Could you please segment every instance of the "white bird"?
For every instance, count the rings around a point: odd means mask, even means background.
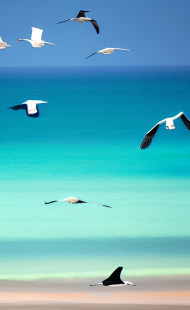
[[[151,130],[147,132],[141,144],[140,148],[142,149],[146,149],[151,144],[154,137],[158,129],[161,124],[166,123],[166,129],[172,130],[175,129],[174,122],[175,119],[181,118],[183,122],[189,131],[190,129],[190,121],[185,115],[183,112],[180,112],[180,113],[173,117],[167,118],[157,123]]]
[[[16,39],[19,41],[27,41],[34,47],[38,48],[44,46],[44,44],[48,44],[55,45],[54,43],[47,42],[42,40],[42,36],[43,30],[38,28],[32,27],[32,29],[31,40],[27,39]]]
[[[118,48],[107,48],[100,50],[90,55],[85,58],[86,59],[90,57],[99,53],[101,53],[107,55],[112,53],[116,50],[133,51],[133,50],[130,49]]]
[[[0,38],[0,49],[5,49],[7,47],[12,47],[12,46],[7,44],[7,43],[3,41],[1,37]]]
[[[45,204],[49,204],[57,202],[61,202],[64,201],[71,204],[82,203],[93,203],[91,202],[82,200],[78,198],[74,197],[67,197],[69,198],[65,198],[60,200],[54,200],[49,202],[45,202]],[[100,204],[99,205],[105,206],[103,207],[113,208],[107,205],[101,204]],[[94,203],[92,204],[96,204],[98,203]]]
[[[80,10],[76,18],[74,18],[62,21],[57,23],[58,24],[63,23],[69,21],[75,21],[80,23],[87,22],[91,22],[95,29],[98,35],[99,33],[99,27],[97,21],[93,19],[91,19],[85,16],[85,13],[90,11],[86,11]]]
[[[121,272],[123,268],[124,267],[118,267],[108,278],[97,284],[91,285],[89,286],[99,286],[101,285],[106,286],[110,286],[127,285],[136,286],[136,285],[128,281],[122,281],[120,277]]]
[[[36,100],[28,100],[23,103],[22,104],[7,108],[9,109],[16,110],[25,109],[28,116],[31,117],[39,117],[39,110],[37,106],[37,104],[47,103],[46,101]]]

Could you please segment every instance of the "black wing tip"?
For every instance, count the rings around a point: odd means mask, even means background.
[[[148,136],[146,134],[142,142],[140,147],[142,151],[143,150],[145,149],[148,148],[152,141],[152,139]]]
[[[142,142],[140,147],[141,149],[142,150],[143,150],[149,147],[153,140],[153,138],[154,138],[159,127],[159,124],[158,124],[154,126],[145,136]]]
[[[111,206],[105,205],[103,204],[102,206],[109,208],[113,208]]]
[[[63,23],[71,20],[69,19],[65,20],[55,23],[58,24]]]
[[[100,31],[99,30],[99,26],[97,21],[93,19],[92,18],[91,22],[95,29],[97,33],[98,35]]]
[[[89,202],[85,201],[79,199],[77,202],[78,203],[87,203]]]
[[[85,59],[89,58],[94,55],[98,53],[99,52],[96,52],[84,58]]]
[[[184,113],[181,115],[181,118],[184,124],[189,131],[190,129],[190,122],[188,118],[186,117]]]
[[[55,202],[59,202],[56,200],[48,202],[45,202],[45,204],[50,204]]]

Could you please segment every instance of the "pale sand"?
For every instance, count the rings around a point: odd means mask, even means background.
[[[96,309],[101,307],[101,309],[126,309],[126,304],[128,310],[145,309],[164,309],[175,309],[190,308],[190,276],[183,277],[179,277],[135,278],[132,280],[138,285],[135,287],[128,286],[118,287],[90,287],[89,284],[96,283],[100,279],[84,279],[56,280],[24,281],[0,281],[0,308],[10,310],[14,308],[23,310],[44,309],[49,305],[48,309]]]
[[[178,306],[152,305],[133,305],[107,304],[95,304],[97,305],[91,304],[61,304],[63,305],[52,304],[51,305],[45,304],[25,305],[27,304],[23,305],[0,305],[0,309],[3,310],[46,310],[92,310],[123,310],[173,310],[189,310],[189,306]]]

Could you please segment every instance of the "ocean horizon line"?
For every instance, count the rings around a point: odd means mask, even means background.
[[[20,66],[10,67],[1,67],[1,72],[7,70],[9,71],[14,70],[12,71],[21,70],[23,71],[28,70],[60,70],[58,71],[67,70],[87,70],[85,71],[94,70],[92,71],[104,70],[108,71],[113,70],[128,71],[132,70],[136,71],[141,70],[146,70],[155,69],[159,71],[163,70],[176,69],[181,70],[190,71],[190,65],[140,65],[136,65],[118,66],[114,65],[116,66],[46,66],[48,67],[42,66],[30,66],[24,67]]]

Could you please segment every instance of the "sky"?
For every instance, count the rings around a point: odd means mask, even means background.
[[[0,34],[1,38],[13,47],[0,50],[0,67],[56,67],[77,66],[81,67],[102,66],[161,66],[166,65],[183,66],[190,65],[190,0],[116,0],[43,0],[1,0],[0,5]],[[31,33],[31,27],[36,27],[44,30],[42,39],[57,44],[54,46],[50,45],[40,48],[34,48],[27,42],[18,42],[16,38],[25,38],[30,39]],[[98,21],[100,29],[100,33],[98,36],[91,23],[85,23],[81,24],[71,21],[61,24],[55,24],[63,20],[76,17],[80,9],[90,11],[87,16]],[[126,52],[122,51],[107,55],[99,54],[85,60],[84,58],[90,54],[106,47],[117,47],[133,49],[133,52]]]

